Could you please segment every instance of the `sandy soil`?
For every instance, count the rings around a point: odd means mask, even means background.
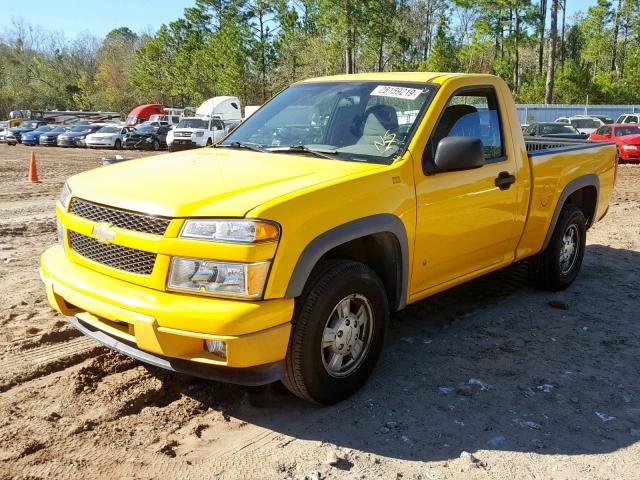
[[[590,232],[583,270],[575,284],[564,293],[543,293],[529,288],[524,265],[514,266],[412,306],[393,318],[388,343],[379,366],[365,388],[351,399],[329,408],[313,407],[294,398],[281,387],[246,388],[203,381],[147,367],[101,347],[80,335],[48,307],[38,273],[38,255],[55,240],[54,202],[67,175],[98,166],[102,151],[37,149],[41,184],[25,182],[30,148],[0,146],[0,434],[0,478],[254,478],[515,479],[637,479],[640,474],[640,359],[640,165],[623,165],[609,215]]]

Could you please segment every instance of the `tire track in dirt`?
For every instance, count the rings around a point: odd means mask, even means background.
[[[0,378],[0,392],[4,392],[15,386],[66,368],[81,362],[104,351],[104,347],[85,337],[78,337],[64,342],[40,347],[9,355],[3,362],[3,372]]]

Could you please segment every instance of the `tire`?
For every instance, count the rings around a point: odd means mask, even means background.
[[[173,152],[175,151],[173,147],[172,146],[168,146],[168,150],[169,152]]]
[[[207,138],[206,146],[208,147],[212,145],[212,143],[213,143],[211,138],[209,138],[208,140]]]
[[[160,145],[158,141],[159,140],[154,140],[152,144],[152,150],[155,151],[159,151],[160,149]]]
[[[586,236],[586,219],[581,209],[574,205],[565,205],[562,209],[548,245],[545,250],[529,260],[529,272],[535,287],[550,291],[559,291],[568,288],[578,275],[584,257]],[[575,245],[576,251],[570,252],[570,245]]]
[[[122,144],[120,140],[118,139],[117,138],[114,145],[114,149],[117,150],[121,150],[122,148]]]
[[[285,374],[283,380],[285,387],[295,395],[305,400],[322,404],[332,404],[347,398],[362,386],[373,370],[382,350],[388,322],[388,303],[383,284],[377,275],[367,266],[357,262],[342,260],[334,260],[321,264],[313,273],[302,295],[296,302],[292,332],[285,362]],[[326,346],[322,346],[327,327],[335,333]],[[331,360],[337,356],[342,359],[341,365]],[[348,353],[340,356],[337,349],[343,350]],[[349,310],[337,309],[340,305],[347,306]]]

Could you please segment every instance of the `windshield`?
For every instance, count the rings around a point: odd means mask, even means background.
[[[640,126],[626,126],[624,127],[616,127],[614,131],[615,131],[615,136],[618,137],[622,136],[640,134]]]
[[[136,131],[139,133],[145,133],[143,134],[149,133],[153,133],[159,129],[159,127],[151,125],[142,125],[138,127],[137,126]]]
[[[51,128],[50,132],[63,132],[67,130],[68,129],[62,126],[56,126]]]
[[[540,125],[540,135],[559,134],[574,134],[578,133],[575,128],[569,125],[556,124],[550,123],[552,124],[544,124]]]
[[[207,129],[208,125],[207,121],[199,118],[192,118],[188,119],[182,119],[178,124],[176,128],[181,128],[202,129]]]
[[[312,149],[335,152],[336,158],[349,160],[368,161],[374,163],[390,163],[408,142],[420,112],[431,100],[436,89],[434,85],[390,82],[325,82],[296,84],[286,89],[243,122],[225,140],[223,145],[232,145],[236,142],[255,144],[267,149],[302,146]]]
[[[99,133],[118,133],[120,132],[120,128],[111,126],[106,126],[101,128],[96,132]]]
[[[22,122],[19,126],[19,128],[32,129],[36,128],[38,124],[38,122],[36,121],[24,121],[26,122]]]
[[[52,127],[48,126],[42,126],[40,127],[39,127],[34,131],[39,132],[44,132],[48,131],[52,129]]]
[[[89,126],[85,125],[77,125],[79,126],[74,126],[71,130],[71,132],[87,132],[91,131],[91,128]]]
[[[577,128],[597,128],[601,125],[598,121],[591,119],[574,119],[570,121],[572,125]]]

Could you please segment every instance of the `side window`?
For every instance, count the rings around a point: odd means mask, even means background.
[[[629,116],[627,120],[627,123],[638,123],[638,116]]]
[[[464,89],[450,98],[429,140],[425,154],[425,162],[432,163],[438,143],[445,137],[456,136],[476,137],[482,141],[484,160],[488,162],[494,162],[504,160],[503,134],[500,119],[500,114],[496,95],[493,87],[477,87],[479,88]]]
[[[601,128],[597,129],[595,133],[598,135],[604,135],[606,132],[606,127],[599,127]]]

